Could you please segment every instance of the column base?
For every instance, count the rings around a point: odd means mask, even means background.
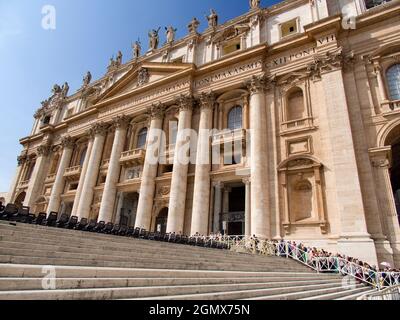
[[[337,243],[338,253],[346,255],[358,259],[371,265],[372,266],[377,266],[378,264],[377,252],[374,241],[370,237],[366,235],[349,235],[343,236],[343,234]]]
[[[395,265],[394,258],[394,253],[391,245],[389,241],[385,239],[375,239],[375,244],[377,255],[378,263],[386,262],[393,266]]]
[[[393,253],[393,258],[394,268],[398,269],[399,267],[400,269],[400,242],[393,242],[392,241],[391,246]]]

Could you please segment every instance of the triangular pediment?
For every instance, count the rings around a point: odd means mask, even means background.
[[[178,63],[144,63],[140,65],[135,66],[117,81],[100,96],[96,103],[98,103],[118,97],[140,89],[160,83],[170,78],[194,69],[194,64]]]

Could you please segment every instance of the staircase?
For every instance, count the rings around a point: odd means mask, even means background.
[[[100,300],[123,299],[174,300],[231,300],[250,299],[254,300],[301,299],[355,299],[372,290],[362,284],[350,287],[343,286],[342,276],[330,274],[319,274],[292,260],[275,257],[255,256],[227,251],[144,240],[22,224],[12,224],[0,221],[0,300],[16,299],[29,300],[66,300],[81,299]],[[43,279],[47,274],[43,266],[54,266],[55,279]],[[44,290],[42,282],[54,284],[54,290]]]

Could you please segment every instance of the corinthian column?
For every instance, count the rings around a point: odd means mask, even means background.
[[[94,189],[97,180],[101,159],[103,149],[107,130],[107,126],[102,123],[98,123],[93,126],[92,131],[94,135],[94,139],[93,146],[91,151],[86,174],[82,190],[82,195],[80,198],[77,214],[78,218],[88,218],[94,194]]]
[[[102,199],[99,214],[99,221],[111,222],[113,214],[116,197],[116,185],[117,185],[121,169],[119,161],[123,150],[126,138],[127,132],[127,127],[129,123],[129,119],[124,116],[120,116],[114,119],[113,124],[115,128],[115,135],[111,154],[109,166]]]
[[[151,117],[151,121],[146,152],[146,156],[143,168],[142,179],[140,188],[140,192],[135,227],[150,230],[150,226],[155,190],[155,179],[157,175],[157,171],[160,152],[160,148],[162,137],[162,127],[165,108],[160,102],[160,104],[152,106],[150,110]]]
[[[51,149],[50,145],[40,145],[37,150],[37,158],[35,164],[34,170],[33,170],[24,202],[24,206],[33,207],[36,201],[45,178],[47,174],[48,164],[48,159]]]
[[[189,157],[187,154],[190,148],[190,133],[187,129],[191,128],[193,101],[192,97],[181,96],[179,99],[179,118],[177,140],[175,149],[174,162],[172,177],[169,210],[167,228],[167,233],[171,232],[179,233],[183,233],[185,207],[187,186],[187,177],[189,161]]]
[[[24,166],[27,160],[27,156],[24,150],[24,153],[19,156],[18,156],[17,160],[18,164],[16,172],[13,180],[6,198],[6,203],[10,203],[14,200],[15,194],[18,184],[21,180],[22,175]]]
[[[377,264],[377,256],[373,241],[368,233],[365,212],[363,197],[361,189],[359,171],[355,151],[357,147],[354,141],[342,70],[346,60],[340,49],[326,53],[325,56],[320,57],[318,63],[312,67],[320,73],[325,100],[325,107],[328,115],[326,124],[329,138],[326,144],[326,149],[331,151],[331,164],[329,169],[335,177],[336,185],[328,187],[336,192],[336,211],[340,225],[340,238],[338,241],[338,251],[344,254],[355,257],[372,264]]]
[[[212,94],[202,94],[200,97],[200,106],[201,110],[197,148],[195,177],[194,192],[192,218],[191,233],[193,235],[197,233],[204,235],[208,234],[208,227],[210,200],[210,170],[211,166],[210,151],[210,131],[212,128],[212,122],[215,99],[214,95]]]
[[[63,151],[60,163],[57,172],[55,181],[53,185],[49,203],[47,213],[53,212],[58,212],[60,206],[61,200],[61,196],[63,189],[65,185],[65,181],[64,174],[66,169],[69,165],[71,160],[72,155],[74,146],[74,143],[71,137],[64,137],[61,142],[62,148],[63,146]]]
[[[86,151],[85,158],[81,169],[81,173],[78,185],[75,196],[73,207],[71,215],[76,217],[78,210],[79,204],[82,193],[84,183],[89,163],[91,151],[92,151],[94,136],[93,137],[93,132],[91,130],[87,133],[89,137],[88,145]]]
[[[248,83],[248,88],[250,92],[250,109],[251,143],[251,157],[250,161],[251,169],[251,233],[261,238],[270,238],[271,234],[270,229],[270,215],[268,201],[268,171],[267,136],[267,123],[266,100],[265,92],[266,84],[264,77],[253,77]]]

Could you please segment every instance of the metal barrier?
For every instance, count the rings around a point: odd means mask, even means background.
[[[358,299],[359,300],[400,300],[400,286],[393,286],[395,287],[391,287],[384,289],[384,290],[369,294],[363,296]]]
[[[336,273],[345,276],[350,276],[381,291],[386,288],[400,285],[400,273],[396,272],[379,272],[356,263],[337,257],[325,257],[313,256],[312,252],[306,251],[286,241],[273,241],[256,239],[252,237],[244,236],[213,236],[209,237],[202,237],[204,241],[211,240],[225,243],[231,251],[269,256],[276,256],[293,259],[314,270],[320,273]]]

